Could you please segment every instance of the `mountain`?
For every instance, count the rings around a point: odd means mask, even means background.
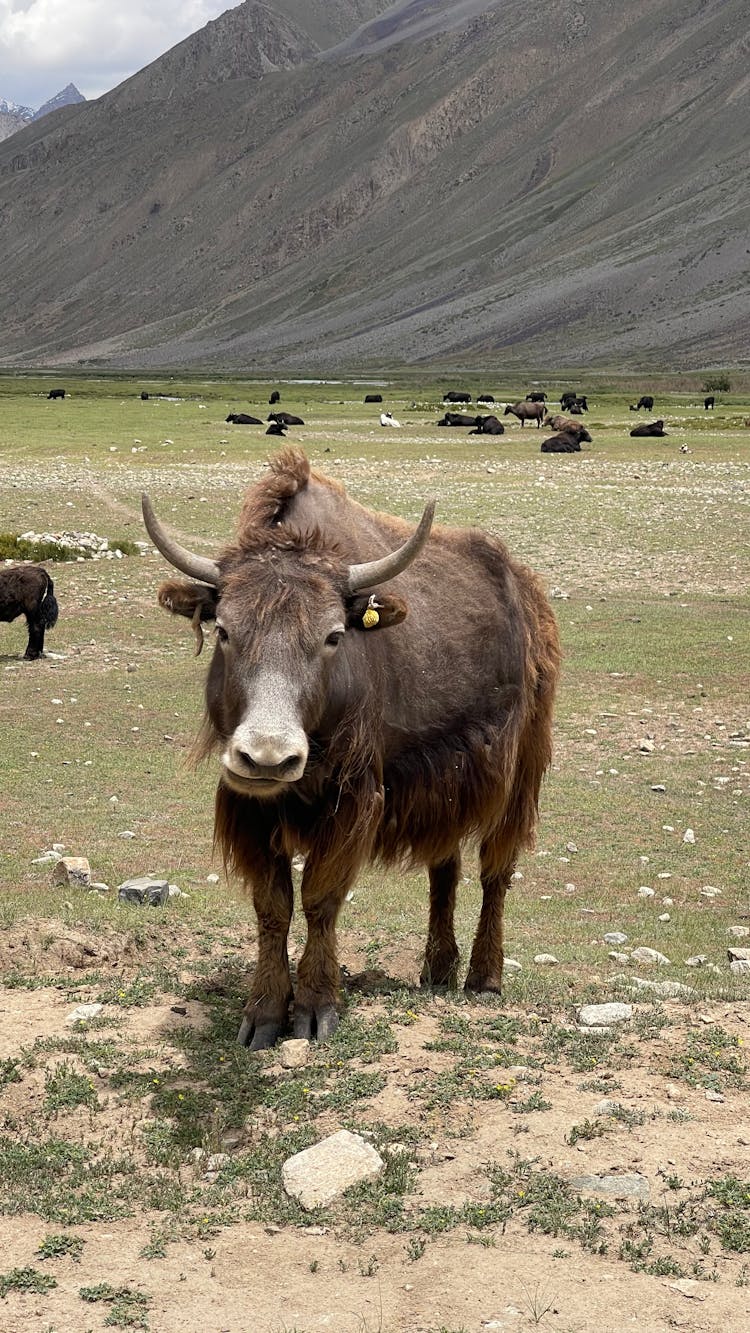
[[[19,105],[0,97],[0,141],[4,140],[33,119],[34,113],[32,108]]]
[[[745,0],[603,0],[400,0],[389,6],[376,0],[245,0],[98,101],[64,108],[0,144],[0,363],[325,371],[413,363],[484,367],[696,367],[747,362],[750,231],[750,83]]]
[[[73,83],[69,83],[66,87],[42,105],[34,114],[32,119],[37,120],[41,118],[63,106],[78,104],[86,100]]]
[[[9,137],[32,121],[37,120],[61,107],[82,102],[86,100],[72,82],[63,89],[36,111],[29,107],[17,105],[0,97],[0,141]]]

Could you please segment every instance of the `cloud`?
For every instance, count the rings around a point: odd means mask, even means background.
[[[98,97],[234,5],[231,0],[127,0],[122,4],[108,3],[104,0],[0,0],[0,96],[24,105],[37,107],[72,81],[87,98]]]

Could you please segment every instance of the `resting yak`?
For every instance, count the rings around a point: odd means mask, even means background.
[[[664,429],[664,421],[661,419],[647,424],[639,425],[630,431],[630,437],[664,437],[667,433]]]
[[[429,871],[430,909],[422,983],[455,985],[459,958],[453,922],[462,844],[469,838],[479,843],[482,908],[465,981],[467,992],[500,992],[503,965],[503,906],[519,851],[533,842],[541,780],[550,762],[552,707],[560,660],[558,630],[539,577],[512,557],[500,539],[477,529],[431,528],[433,506],[428,505],[415,532],[401,519],[371,511],[348,497],[340,484],[313,470],[301,449],[285,448],[246,493],[236,538],[214,560],[189,552],[165,531],[145,495],[142,506],[149,536],[171,564],[197,582],[169,581],[159,596],[192,620],[213,600],[217,640],[206,684],[206,713],[198,750],[219,757],[214,833],[227,865],[251,890],[258,921],[258,958],[238,1040],[256,1050],[273,1045],[285,1028],[293,992],[286,945],[293,907],[292,856],[305,854],[301,893],[308,940],[298,963],[293,1028],[298,1037],[325,1039],[335,1030],[339,978],[334,926],[340,909],[361,868],[370,861],[423,863]]]
[[[477,416],[475,428],[469,431],[469,434],[473,435],[477,434],[500,435],[504,434],[504,427],[501,421],[495,415]]]
[[[551,427],[554,431],[571,435],[580,442],[592,442],[592,438],[583,422],[575,421],[561,413],[553,414],[548,414],[544,417],[543,425]]]
[[[475,426],[483,419],[481,415],[478,416],[470,414],[453,412],[446,412],[442,418],[437,422],[438,426],[460,427]]]
[[[581,447],[580,440],[577,434],[566,432],[560,432],[543,441],[540,447],[540,451],[546,453],[566,453],[581,452]]]
[[[54,628],[60,611],[55,597],[53,580],[42,566],[31,564],[0,567],[0,622],[11,622],[21,615],[25,615],[28,631],[28,641],[24,657],[29,660],[36,660],[43,655],[45,630]]]
[[[243,425],[260,425],[264,423],[260,419],[245,413],[230,413],[225,420],[228,423]]]
[[[269,414],[267,418],[269,422],[273,421],[285,426],[292,426],[305,425],[304,420],[300,417],[285,411],[278,411]]]

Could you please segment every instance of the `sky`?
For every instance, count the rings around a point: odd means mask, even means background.
[[[211,20],[237,4],[238,0],[0,0],[0,98],[36,109],[72,81],[88,100],[108,91]]]

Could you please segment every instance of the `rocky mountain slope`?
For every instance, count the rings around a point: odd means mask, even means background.
[[[538,0],[407,0],[388,6],[376,1],[246,0],[96,103],[64,108],[0,145],[0,362],[326,370],[417,361],[457,365],[703,365],[747,360],[750,233],[750,42],[744,0],[600,0]]]
[[[5,139],[27,124],[33,119],[35,114],[32,108],[19,105],[0,96],[0,141]]]
[[[42,105],[34,114],[33,119],[37,120],[64,106],[79,104],[86,100],[72,81],[63,89]]]

